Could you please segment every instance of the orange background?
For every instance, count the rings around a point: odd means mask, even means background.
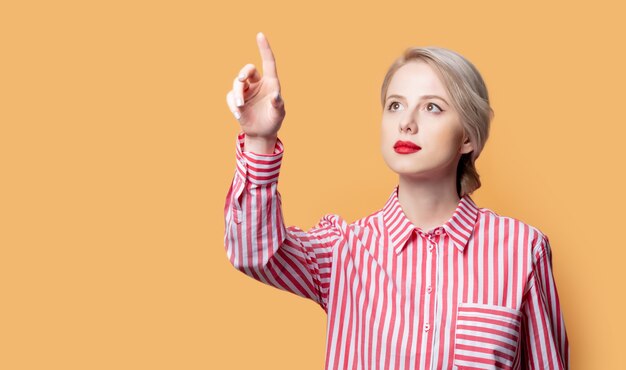
[[[240,68],[250,62],[262,67],[254,35],[264,31],[273,47],[287,113],[279,136],[286,146],[279,185],[287,224],[309,229],[326,213],[338,213],[350,222],[381,208],[398,179],[384,163],[379,149],[380,87],[387,67],[406,47],[436,45],[456,50],[473,62],[486,80],[495,114],[490,138],[477,163],[483,186],[472,195],[477,204],[536,226],[551,238],[554,270],[570,341],[572,369],[624,369],[624,320],[624,182],[624,36],[623,8],[603,0],[576,4],[570,1],[506,3],[384,2],[369,6],[362,2],[193,2],[189,1],[13,2],[0,5],[0,124],[1,197],[0,266],[0,369],[323,369],[326,315],[315,303],[257,282],[235,270],[228,262],[224,248],[223,203],[235,169],[235,139],[239,128],[224,100]]]

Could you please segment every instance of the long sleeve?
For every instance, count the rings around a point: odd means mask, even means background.
[[[569,345],[563,316],[552,268],[552,256],[548,236],[542,235],[538,244],[534,249],[533,271],[529,278],[523,304],[523,320],[524,327],[522,332],[526,334],[523,339],[524,352],[523,364],[529,369],[569,369]]]
[[[236,171],[227,195],[224,211],[225,217],[225,233],[224,242],[227,255],[232,265],[245,274],[261,282],[315,301],[325,310],[327,306],[333,248],[342,239],[337,225],[336,215],[326,215],[312,228],[306,232],[295,226],[286,227],[283,219],[280,194],[277,187],[284,149],[282,141],[278,138],[273,154],[260,154],[244,151],[244,143],[245,133],[239,132],[236,142]]]

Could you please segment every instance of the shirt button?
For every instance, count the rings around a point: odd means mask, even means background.
[[[436,235],[440,235],[441,234],[441,230],[439,229],[438,228],[435,232]]]
[[[431,252],[432,252],[434,246],[432,245],[434,244],[429,244],[428,250]]]
[[[427,288],[427,292],[430,293],[432,292],[432,287],[429,285]]]
[[[428,331],[430,327],[429,324],[430,323],[425,323],[424,328],[425,331]]]

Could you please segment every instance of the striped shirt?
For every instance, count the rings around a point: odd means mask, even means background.
[[[501,216],[486,208],[479,208],[469,195],[462,196],[452,216],[442,225],[426,232],[412,224],[398,203],[398,184],[381,209],[350,224],[336,214],[326,214],[308,231],[284,224],[280,196],[277,185],[284,149],[282,141],[278,138],[273,154],[258,154],[244,150],[244,132],[239,132],[236,142],[236,171],[225,202],[225,249],[230,263],[240,271],[261,282],[315,301],[327,314],[325,369],[569,369],[569,345],[552,269],[551,249],[548,237],[536,228],[511,217]]]

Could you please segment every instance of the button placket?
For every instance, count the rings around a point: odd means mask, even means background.
[[[433,251],[436,246],[436,239],[435,234],[431,232],[432,233],[423,234],[427,239],[428,249],[430,256],[428,258],[431,264],[436,261],[436,257],[433,253]],[[433,289],[432,286],[433,282],[431,281],[429,276],[429,281],[427,281],[427,285],[426,292],[427,294],[431,294]],[[423,328],[424,332],[429,332],[430,328],[430,323],[425,321]],[[430,315],[431,314],[427,313],[425,319],[427,320]],[[436,299],[436,297],[432,297],[431,299]]]
[[[427,291],[430,295],[433,289],[433,284],[436,289],[440,289],[438,288],[441,283],[442,273],[443,273],[442,269],[438,268],[440,262],[438,258],[438,252],[433,258],[433,268],[435,272],[435,280],[432,284],[427,286]],[[439,323],[441,319],[441,302],[439,301],[440,297],[439,292],[433,294],[431,298],[435,302],[434,313],[434,317],[435,323]],[[437,236],[432,236],[431,240],[435,238],[437,243],[443,239],[444,228],[440,227],[433,231],[433,234]],[[435,325],[431,334],[434,338],[432,345],[432,352],[436,351],[436,344],[437,338],[439,334],[439,327]],[[439,247],[434,240],[432,245]]]
[[[433,249],[435,246],[435,242],[433,236],[430,234],[427,235],[428,239],[428,251],[432,253]]]

